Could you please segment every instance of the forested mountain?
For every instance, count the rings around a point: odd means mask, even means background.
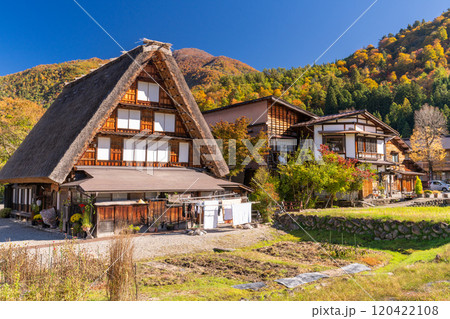
[[[329,114],[351,109],[366,109],[396,129],[406,138],[411,134],[414,122],[413,114],[422,104],[427,103],[439,107],[450,118],[450,41],[448,37],[450,30],[450,10],[430,22],[417,21],[396,33],[383,36],[377,46],[370,45],[355,52],[347,58],[330,63],[287,69],[266,69],[260,72],[237,60],[222,56],[216,57],[204,51],[191,48],[178,50],[173,53],[201,109],[205,110],[269,95],[280,96],[301,74],[305,73],[283,97],[287,101],[319,114]],[[42,65],[17,73],[0,77],[0,99],[7,97],[27,99],[45,107],[49,106],[62,89],[65,83],[85,74],[108,61],[94,58],[49,65]]]
[[[109,61],[96,58],[92,58],[87,60],[77,60],[68,62],[46,65],[41,65],[16,73],[0,77],[0,99],[8,97],[26,99],[37,103],[47,108],[62,90],[65,82],[69,82],[88,73]],[[216,57],[204,51],[197,49],[183,49],[172,52],[190,87],[197,85],[208,85],[219,80],[221,77],[231,75],[240,75],[251,72],[257,72],[256,70],[245,64],[237,60],[222,56]]]
[[[377,47],[370,45],[355,52],[347,58],[326,64],[288,69],[267,69],[259,73],[252,73],[241,76],[223,77],[217,82],[206,85],[197,86],[193,88],[194,95],[203,110],[269,95],[278,96],[294,82],[302,73],[306,72],[283,97],[287,101],[319,114],[330,114],[349,109],[366,109],[395,128],[405,137],[411,134],[413,126],[413,112],[426,102],[442,109],[446,115],[450,117],[450,80],[449,76],[450,48],[448,36],[450,29],[450,10],[430,22],[417,21],[396,33],[383,36]]]
[[[46,65],[41,65],[28,69],[24,71],[0,77],[0,100],[7,97],[16,99],[16,98],[29,100],[38,103],[44,107],[48,107],[62,90],[65,82],[70,82],[77,78],[90,72],[90,70],[98,68],[101,65],[109,61],[96,58],[92,58],[87,60],[79,60],[61,63]]]
[[[178,65],[183,73],[188,84],[191,87],[198,85],[210,85],[216,82],[223,76],[237,76],[258,71],[244,63],[228,57],[222,56],[216,57],[204,51],[193,48],[184,48],[173,52],[173,55]]]

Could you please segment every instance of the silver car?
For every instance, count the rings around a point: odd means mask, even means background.
[[[446,192],[450,189],[450,185],[444,182],[445,181],[437,180],[432,180],[430,183],[430,190],[436,190]]]

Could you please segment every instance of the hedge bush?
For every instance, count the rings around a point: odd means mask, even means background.
[[[9,218],[11,213],[11,208],[4,208],[0,210],[0,218]]]

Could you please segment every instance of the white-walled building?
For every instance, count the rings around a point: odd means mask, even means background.
[[[233,122],[238,118],[244,116],[249,117],[251,124],[248,129],[251,134],[263,129],[270,139],[270,152],[266,159],[270,168],[276,169],[277,165],[285,163],[285,157],[279,153],[293,152],[306,145],[313,148],[316,159],[320,157],[320,145],[326,145],[333,151],[346,158],[354,159],[359,163],[367,163],[378,172],[377,180],[369,180],[364,183],[362,197],[379,194],[383,187],[388,195],[392,195],[393,186],[398,178],[396,171],[399,155],[408,151],[403,148],[395,146],[399,143],[390,146],[389,155],[385,145],[392,144],[392,140],[402,140],[397,131],[365,110],[352,111],[331,115],[319,116],[301,109],[275,97],[266,97],[203,112],[205,118],[209,125],[214,125],[221,121]],[[255,170],[255,166],[247,166],[244,182],[248,181]],[[408,169],[409,177],[422,174]],[[391,150],[395,147],[395,152]]]

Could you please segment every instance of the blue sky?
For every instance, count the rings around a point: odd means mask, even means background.
[[[146,37],[152,39],[173,43],[175,49],[190,47],[200,48],[214,55],[223,55],[238,59],[260,70],[272,67],[296,67],[312,63],[371,3],[375,0],[306,0],[252,1],[248,0],[208,1],[188,1],[154,0],[149,1],[119,0],[77,0],[127,51],[137,45],[140,38]],[[121,49],[71,0],[29,1],[3,1],[0,16],[0,75],[10,74],[38,65],[95,57],[108,58],[120,55]],[[383,34],[394,33],[417,20],[431,20],[450,7],[448,0],[379,0],[368,12],[318,63],[327,62],[347,56],[357,49],[370,44],[376,45]]]

